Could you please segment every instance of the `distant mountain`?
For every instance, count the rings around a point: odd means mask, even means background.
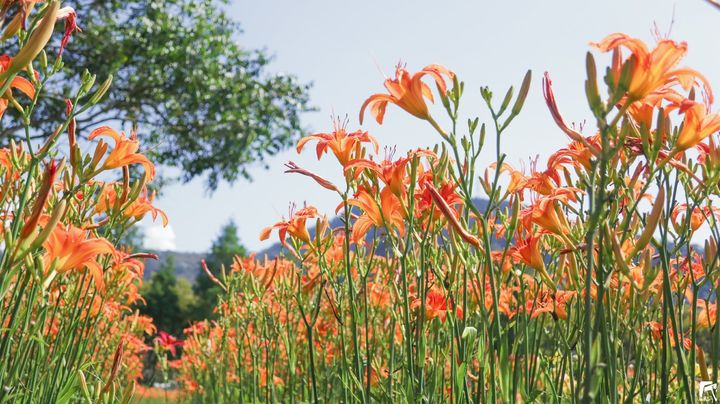
[[[161,266],[169,257],[173,257],[176,276],[185,278],[191,282],[193,282],[202,269],[200,261],[205,258],[206,254],[202,253],[181,252],[171,251],[152,251],[160,257],[157,261],[149,259],[145,261],[145,279],[149,279],[153,273],[159,270]]]
[[[280,254],[282,250],[282,245],[278,242],[277,242],[262,250],[257,252],[257,257],[260,258],[266,255],[270,258],[274,258]],[[474,198],[473,202],[475,206],[480,212],[484,212],[488,203],[487,199],[478,198]],[[342,219],[338,216],[329,221],[332,228],[335,228],[343,226]],[[384,255],[384,248],[381,246],[376,249],[376,254],[380,255]],[[499,241],[493,239],[492,243],[495,247],[499,245]],[[366,239],[371,242],[372,232],[369,232]],[[314,227],[309,230],[311,236],[315,236]]]
[[[154,251],[159,257],[158,261],[152,260],[145,260],[145,279],[149,279],[154,272],[158,271],[161,266],[169,257],[173,257],[176,272],[176,276],[185,278],[193,283],[199,273],[202,271],[201,260],[206,257],[206,253],[199,253],[168,251]],[[282,250],[282,246],[279,242],[275,242],[268,247],[257,252],[257,257],[260,258],[266,255],[270,258],[274,258],[280,254]],[[475,198],[473,201],[476,207],[482,212],[487,206],[487,199]],[[332,228],[342,227],[342,221],[340,217],[335,217],[330,222]],[[381,245],[376,251],[377,254],[383,255],[383,249]],[[501,243],[497,240],[493,240],[493,244],[497,247]],[[314,235],[314,227],[309,230],[311,235]]]

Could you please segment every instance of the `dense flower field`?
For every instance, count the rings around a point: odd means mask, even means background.
[[[43,142],[32,141],[36,132],[28,123],[42,97],[45,83],[61,75],[63,49],[78,28],[74,10],[57,2],[38,3],[25,1],[11,16],[7,4],[1,9],[5,24],[2,41],[17,39],[20,45],[17,54],[0,56],[0,115],[6,114],[6,122],[24,127],[27,140],[0,150],[0,217],[2,221],[0,257],[0,402],[127,402],[132,398],[135,382],[141,375],[146,347],[145,337],[155,333],[152,320],[129,309],[139,298],[138,289],[143,277],[143,260],[150,255],[116,248],[124,232],[148,213],[167,222],[165,214],[152,206],[153,195],[147,189],[155,174],[154,165],[138,151],[139,145],[135,134],[119,133],[109,127],[99,127],[89,133],[76,133],[76,118],[108,92],[111,80],[96,85],[96,77],[85,71],[82,86],[65,95],[66,115],[57,117],[56,131]],[[46,51],[57,21],[64,22],[65,29],[58,48]]]
[[[517,91],[512,88],[499,99],[487,87],[480,90],[493,120],[487,124],[458,114],[465,84],[449,69],[435,64],[413,73],[398,65],[395,78],[384,81],[387,92],[371,95],[360,108],[360,124],[368,114],[382,125],[388,106],[394,120],[402,109],[438,135],[438,145],[396,154],[363,129],[352,130],[348,122],[336,122],[332,131],[310,135],[298,141],[297,152],[313,146],[318,159],[336,159],[345,183],[334,184],[319,174],[290,162],[287,172],[303,175],[336,196],[342,225],[332,228],[328,216],[307,204],[261,233],[262,240],[276,233],[286,252],[285,258],[241,257],[214,280],[225,292],[217,321],[198,323],[186,330],[183,359],[176,363],[188,399],[195,402],[490,402],[598,400],[602,402],[698,401],[701,382],[718,380],[720,338],[717,327],[719,209],[714,205],[720,179],[720,150],[712,134],[720,130],[720,116],[712,111],[713,95],[705,77],[695,70],[677,66],[688,45],[661,38],[651,49],[641,40],[617,33],[596,42],[586,57],[587,79],[584,85],[595,128],[573,128],[563,119],[547,72],[541,84],[550,114],[571,143],[523,172],[507,164],[502,141],[533,87],[529,71]],[[595,56],[610,52],[611,62],[599,79]],[[484,169],[476,164],[481,153],[494,153],[496,162]],[[484,149],[486,136],[495,136],[496,149]],[[692,238],[702,226],[708,239]],[[488,200],[484,207],[473,202],[478,195]]]
[[[369,96],[359,112],[359,124],[369,116],[382,125],[389,106],[392,119],[420,119],[437,135],[438,144],[398,153],[366,131],[337,120],[330,132],[307,135],[297,143],[298,154],[313,146],[318,159],[335,159],[343,183],[332,183],[322,174],[288,161],[286,170],[322,187],[337,199],[337,211],[321,213],[311,205],[292,208],[290,215],[262,231],[261,240],[277,236],[284,247],[284,257],[237,257],[230,268],[204,268],[213,282],[222,289],[216,320],[193,323],[180,339],[155,329],[151,319],[134,310],[143,276],[143,260],[153,255],[120,249],[122,236],[147,214],[168,223],[165,214],[152,205],[155,165],[141,152],[136,133],[120,133],[106,125],[81,134],[76,119],[111,90],[111,79],[99,84],[91,73],[84,72],[82,85],[65,95],[66,116],[57,117],[57,130],[40,142],[29,123],[49,79],[62,79],[62,52],[78,27],[74,10],[55,1],[31,2],[0,8],[5,23],[1,40],[18,42],[16,54],[0,56],[0,116],[25,129],[26,140],[0,149],[0,402],[128,402],[138,398],[206,403],[269,402],[692,402],[710,398],[720,367],[718,247],[720,209],[714,205],[720,192],[720,114],[713,111],[713,92],[703,74],[679,65],[688,45],[660,37],[653,46],[619,32],[599,40],[586,55],[587,80],[583,84],[594,123],[581,128],[566,124],[547,72],[538,86],[529,71],[519,85],[498,98],[488,87],[480,90],[492,120],[485,122],[458,114],[466,85],[451,69],[433,64],[413,73],[400,64],[382,92]],[[510,166],[501,146],[530,91],[541,91],[557,127],[569,137],[568,145],[524,170]],[[154,351],[164,375],[177,375],[180,391],[135,387],[149,350]],[[494,155],[494,164],[479,168],[480,155]],[[62,37],[53,33],[58,20],[65,26]],[[599,70],[595,58],[602,56],[610,65]],[[496,148],[485,147],[486,136],[494,137]]]

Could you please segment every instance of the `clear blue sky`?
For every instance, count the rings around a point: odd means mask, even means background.
[[[465,112],[487,117],[479,96],[479,86],[489,85],[500,98],[510,84],[518,85],[527,69],[533,69],[534,81],[523,114],[515,121],[503,142],[510,163],[517,166],[538,154],[542,160],[568,140],[555,126],[543,102],[539,78],[546,69],[551,73],[559,106],[568,121],[581,121],[589,116],[583,95],[584,57],[589,42],[599,40],[609,33],[621,31],[653,43],[651,31],[655,22],[663,33],[670,29],[674,14],[671,38],[689,42],[689,53],[683,64],[703,71],[720,94],[720,13],[703,1],[620,0],[596,2],[562,1],[395,1],[311,1],[237,0],[230,7],[231,16],[241,22],[245,33],[238,40],[247,48],[265,48],[276,57],[270,68],[272,72],[286,72],[314,84],[310,101],[319,111],[303,116],[307,129],[322,131],[331,130],[330,114],[349,115],[351,129],[357,127],[358,108],[369,94],[382,91],[383,75],[392,75],[399,59],[412,71],[433,63],[442,64],[454,70],[466,83]],[[340,169],[332,159],[317,163],[312,150],[299,156],[292,149],[268,160],[271,169],[252,168],[253,182],[241,181],[231,185],[224,184],[212,195],[206,194],[201,180],[169,187],[156,204],[169,215],[172,228],[165,231],[149,228],[148,242],[187,251],[207,251],[222,224],[232,217],[238,224],[242,241],[253,251],[269,245],[258,240],[259,231],[287,214],[289,202],[313,204],[330,215],[337,203],[334,194],[313,184],[306,178],[283,173],[283,163],[290,160],[336,180]],[[400,152],[420,146],[429,146],[440,140],[426,126],[394,107],[389,105],[385,125],[379,126],[369,118],[365,127],[384,145],[397,145]],[[481,167],[491,163],[493,144],[490,140]],[[598,58],[598,65],[606,63],[606,59]]]

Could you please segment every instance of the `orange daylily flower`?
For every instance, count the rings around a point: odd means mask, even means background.
[[[356,177],[365,172],[369,172],[375,174],[385,185],[389,187],[394,194],[399,197],[404,197],[405,193],[405,186],[409,179],[407,167],[413,158],[423,156],[437,158],[436,154],[428,150],[418,150],[409,152],[407,156],[393,161],[389,158],[385,158],[382,162],[378,163],[370,159],[356,159],[349,162],[345,169],[346,175],[351,169],[356,168]]]
[[[567,221],[564,214],[559,208],[556,202],[559,198],[562,202],[564,198],[556,196],[550,196],[541,199],[531,206],[523,210],[522,214],[524,226],[529,229],[533,222],[548,231],[559,236],[567,235],[569,232]]]
[[[13,101],[12,89],[16,89],[31,99],[34,99],[35,95],[35,89],[31,82],[24,78],[16,75],[11,82],[9,87],[4,94],[0,95],[0,119],[4,114],[9,104],[9,103]],[[0,55],[0,73],[4,72],[7,70],[13,59],[7,55]]]
[[[671,213],[672,224],[676,232],[681,232],[681,226],[686,222],[689,208],[687,204],[683,203],[676,206]],[[700,228],[705,221],[705,215],[711,216],[713,211],[708,207],[703,208],[695,207],[690,214],[690,227],[693,232]]]
[[[711,304],[704,300],[700,300],[698,304],[700,308],[697,313],[697,320],[696,324],[699,329],[705,329],[714,327],[717,319],[717,304]]]
[[[337,127],[337,124],[335,130],[330,133],[317,133],[301,138],[297,145],[297,152],[300,153],[307,142],[314,140],[318,141],[316,148],[317,158],[320,159],[322,155],[330,149],[334,154],[342,166],[345,167],[351,159],[360,157],[362,143],[369,143],[374,146],[376,154],[379,148],[377,140],[366,131],[358,131],[347,133],[344,127]]]
[[[516,307],[517,305],[516,296],[519,288],[514,286],[510,286],[506,284],[500,284],[498,292],[498,299],[497,301],[499,313],[505,315],[508,319],[512,319],[517,313]],[[479,281],[473,281],[472,285],[475,290],[475,303],[480,304],[480,293],[484,294],[484,306],[491,318],[495,316],[493,299],[493,289],[486,271],[484,277],[485,281],[484,291]]]
[[[648,49],[644,42],[621,33],[613,33],[597,43],[590,44],[603,52],[614,51],[612,66],[611,70],[615,83],[619,81],[622,71],[628,63],[633,63],[628,91],[629,98],[633,101],[639,100],[663,87],[680,84],[685,90],[689,90],[698,83],[702,84],[709,101],[712,102],[712,93],[707,79],[700,73],[692,69],[675,67],[688,50],[685,42],[677,43],[671,40],[660,40],[652,51]],[[621,46],[627,49],[633,54],[626,60],[622,61]]]
[[[448,91],[443,74],[453,81],[455,73],[442,66],[433,64],[412,75],[401,65],[396,66],[396,79],[386,79],[384,85],[390,94],[373,94],[362,105],[359,116],[360,124],[362,124],[366,107],[370,106],[372,114],[378,123],[382,124],[388,102],[395,104],[414,116],[426,120],[431,120],[425,98],[434,103],[434,98],[430,87],[421,80],[426,75],[430,75],[434,79],[440,93],[444,95]]]
[[[663,338],[662,334],[664,330],[663,324],[656,321],[648,321],[643,324],[648,327],[649,331],[653,338],[662,343]],[[675,339],[676,339],[674,330],[671,328],[667,329],[668,334],[668,338],[670,342],[670,347],[675,347],[676,344]],[[679,336],[682,346],[687,350],[692,349],[692,343],[691,339]]]
[[[73,270],[83,271],[88,270],[93,277],[98,288],[102,290],[104,286],[103,277],[103,268],[97,260],[98,255],[115,254],[115,249],[111,243],[103,238],[88,237],[88,232],[72,225],[66,226],[58,224],[43,244],[46,251],[43,259],[46,270],[52,268],[59,273],[63,273]]]
[[[407,178],[407,165],[411,160],[408,158],[401,158],[394,161],[386,159],[379,163],[369,159],[360,159],[352,160],[345,168],[346,174],[353,168],[358,169],[355,176],[358,176],[364,172],[370,172],[376,175],[391,191],[395,195],[399,197],[405,194],[405,185]]]
[[[527,238],[521,238],[512,249],[512,254],[517,260],[534,269],[542,271],[545,271],[545,264],[539,247],[540,245],[541,237],[539,236],[533,235]]]
[[[125,216],[133,217],[137,220],[141,220],[149,211],[154,222],[156,220],[158,215],[160,215],[164,228],[168,223],[168,218],[166,214],[163,210],[159,209],[152,205],[156,193],[154,190],[148,197],[148,190],[144,189],[137,199],[130,204],[123,212]]]
[[[260,387],[266,387],[268,383],[268,372],[266,368],[260,368],[259,370],[258,368],[259,375]],[[274,386],[283,386],[285,381],[281,378],[273,374],[272,378],[272,382]]]
[[[526,186],[528,179],[520,171],[516,170],[510,165],[506,163],[502,163],[500,167],[500,174],[507,173],[511,176],[508,184],[506,194],[512,194],[521,190]],[[497,163],[491,163],[484,173],[484,177],[481,183],[488,193],[490,193],[490,185],[493,181],[494,176],[497,175]]]
[[[434,201],[432,192],[429,186],[432,186],[432,171],[426,171],[418,182],[419,185],[415,195],[415,204],[418,217],[425,217],[426,212],[429,212],[428,218],[426,222],[430,223],[437,219],[444,214],[440,207]],[[450,181],[444,181],[436,190],[442,200],[450,207],[464,204],[464,199],[456,193],[457,183]]]
[[[449,298],[439,291],[433,288],[427,291],[424,307],[425,311],[425,319],[430,320],[437,318],[444,323],[446,319],[448,311],[451,310],[448,303]],[[411,309],[417,309],[423,304],[417,297],[411,304]],[[456,311],[456,315],[459,319],[463,317],[463,312],[461,308],[457,306]]]
[[[311,243],[311,238],[306,226],[307,219],[318,217],[318,212],[316,208],[312,206],[307,206],[292,214],[289,220],[278,222],[272,226],[263,229],[260,235],[260,240],[262,241],[268,239],[273,229],[277,229],[280,241],[283,246],[288,247],[286,243],[287,234],[309,244]]]
[[[578,169],[584,168],[585,170],[590,171],[591,169],[591,162],[594,157],[593,150],[599,150],[600,146],[600,139],[599,135],[596,135],[585,138],[584,142],[573,141],[565,148],[559,150],[548,158],[548,167],[556,167],[560,165],[570,165]]]
[[[372,226],[380,228],[387,224],[389,229],[396,228],[401,236],[404,234],[404,216],[401,204],[399,200],[391,191],[389,187],[385,187],[380,193],[380,205],[379,207],[374,196],[375,192],[360,188],[353,199],[348,200],[348,204],[359,208],[364,212],[356,220],[353,226],[352,233],[352,239],[355,244],[362,244],[364,241],[364,237]]]
[[[525,238],[518,236],[517,241],[515,246],[511,248],[511,253],[514,259],[525,264],[529,267],[534,269],[540,274],[541,278],[547,285],[553,289],[557,289],[547,271],[542,253],[540,249],[541,235],[530,235],[529,237]]]
[[[663,101],[667,101],[671,104],[664,107],[664,114],[667,118],[668,114],[685,100],[685,97],[670,86],[665,86],[657,90],[641,99],[631,104],[628,108],[628,113],[635,121],[638,125],[643,127],[648,130],[652,128],[656,115],[657,109],[663,106]]]
[[[122,210],[122,215],[128,218],[134,218],[139,221],[150,211],[153,221],[156,221],[158,215],[161,217],[164,228],[168,223],[168,217],[164,211],[153,206],[152,203],[156,194],[154,191],[148,195],[148,191],[145,187],[141,194],[131,203]],[[103,187],[97,204],[95,208],[95,213],[100,213],[107,212],[115,207],[118,197],[116,188],[112,183]]]
[[[716,132],[720,131],[720,114],[716,113],[708,113],[707,108],[704,104],[695,102],[690,100],[685,100],[680,107],[680,111],[686,115],[674,148],[677,152],[685,150],[698,144],[707,137]]]
[[[379,308],[386,308],[390,307],[391,301],[391,296],[386,286],[381,283],[376,282],[372,282],[368,287],[369,293],[369,299],[373,306]]]
[[[146,177],[148,181],[153,179],[155,175],[155,166],[151,163],[147,157],[137,152],[139,148],[139,143],[136,132],[132,131],[129,138],[123,133],[119,133],[107,126],[102,126],[92,131],[88,137],[89,141],[101,136],[109,136],[115,141],[115,147],[106,158],[102,166],[98,171],[123,167],[132,164],[140,164],[144,167]]]
[[[532,296],[528,297],[526,304],[526,312],[531,313],[531,318],[535,318],[543,313],[547,313],[552,314],[554,318],[564,320],[568,318],[567,308],[567,304],[573,297],[577,295],[577,291],[569,291],[563,290],[549,291],[545,290],[540,292],[540,296],[536,298]]]

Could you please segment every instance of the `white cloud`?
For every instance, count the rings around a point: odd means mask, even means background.
[[[161,223],[157,223],[144,226],[144,247],[151,250],[167,250],[174,251],[176,248],[176,235],[171,225],[163,227]]]

